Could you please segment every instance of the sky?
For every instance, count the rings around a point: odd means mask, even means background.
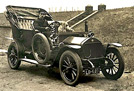
[[[97,8],[99,4],[103,4],[107,5],[107,9],[120,8],[125,7],[129,7],[134,6],[134,0],[0,0],[1,1],[0,6],[0,13],[6,11],[6,6],[9,5],[22,6],[33,7],[42,8],[48,11],[61,11],[68,10],[66,11],[75,10],[84,10],[85,8],[85,6],[90,5],[92,5],[94,10],[97,10]]]

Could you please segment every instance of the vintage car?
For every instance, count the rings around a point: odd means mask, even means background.
[[[109,79],[116,80],[122,76],[124,69],[124,62],[122,57],[120,53],[117,48],[117,47],[121,47],[122,45],[118,43],[110,43],[106,45],[102,44],[98,39],[94,37],[94,35],[91,31],[87,31],[87,28],[85,32],[65,32],[59,31],[59,27],[65,22],[58,21],[54,21],[49,13],[43,9],[39,8],[24,7],[18,6],[6,6],[7,10],[5,13],[7,19],[10,23],[12,28],[13,41],[10,45],[8,49],[8,62],[11,69],[18,69],[22,61],[28,62],[34,64],[46,67],[58,67],[61,77],[67,85],[76,85],[80,79],[81,80],[82,80],[82,76],[86,75],[95,74],[99,73],[101,70],[105,77]],[[50,30],[51,31],[45,31],[47,30],[42,31],[34,29],[33,22],[37,19],[39,14],[39,10],[41,10],[46,13],[49,17],[47,20],[49,24]]]

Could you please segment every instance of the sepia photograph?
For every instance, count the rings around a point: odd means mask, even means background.
[[[134,0],[125,1],[127,0],[61,0],[5,0],[1,0],[0,7],[0,91],[57,91],[61,90],[66,91],[134,91],[134,53],[133,55],[134,49]]]

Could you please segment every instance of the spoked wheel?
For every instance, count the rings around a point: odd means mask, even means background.
[[[7,54],[8,58],[8,62],[11,69],[18,69],[18,68],[20,65],[21,61],[19,59],[18,51],[17,46],[15,42],[12,42],[9,47],[8,50],[8,56]]]
[[[105,77],[109,79],[116,80],[122,76],[124,69],[124,62],[122,56],[121,56],[119,51],[115,48],[108,48],[107,51],[106,58],[108,58],[108,60],[105,60],[104,65],[106,65],[102,68],[102,72]]]
[[[60,73],[61,76],[65,83],[69,85],[76,85],[78,81],[82,74],[82,65],[81,60],[77,53],[70,51],[65,51],[62,55],[60,59],[59,65]]]
[[[43,34],[40,33],[36,34],[33,38],[33,40],[32,49],[34,57],[39,63],[43,64],[47,61],[49,60],[50,54],[50,47],[49,43],[47,39]]]

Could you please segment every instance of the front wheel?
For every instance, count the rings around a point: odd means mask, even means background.
[[[61,56],[60,60],[59,65],[60,74],[65,83],[69,85],[76,85],[78,81],[82,74],[82,65],[81,60],[78,54],[74,52],[70,51],[65,51]]]
[[[105,60],[104,65],[103,69],[102,67],[102,72],[105,77],[109,79],[115,80],[119,79],[122,75],[124,70],[124,62],[122,57],[119,51],[115,48],[108,48],[106,52],[106,58],[110,60]]]

